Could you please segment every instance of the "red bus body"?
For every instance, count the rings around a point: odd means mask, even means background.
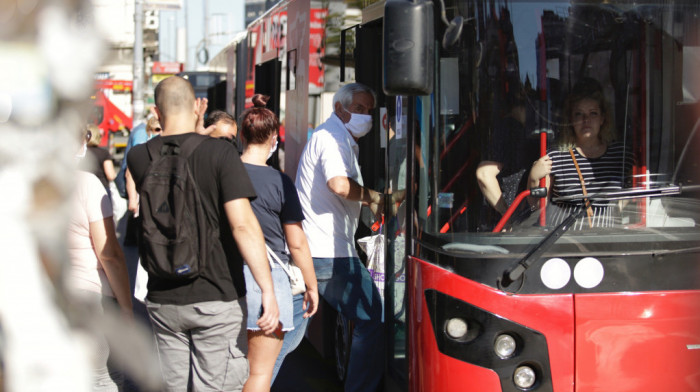
[[[530,295],[511,295],[457,276],[448,271],[421,260],[410,257],[408,263],[412,327],[408,343],[410,362],[410,391],[450,391],[463,390],[464,385],[478,385],[481,391],[501,391],[501,382],[497,373],[490,369],[456,360],[439,351],[424,294],[424,290],[436,290],[480,308],[498,317],[507,319],[541,332],[547,339],[552,378],[551,383],[555,391],[645,391],[695,391],[700,387],[700,349],[693,347],[700,339],[700,294],[696,291],[631,292],[598,294]]]

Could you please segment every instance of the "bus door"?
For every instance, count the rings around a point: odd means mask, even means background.
[[[281,116],[280,104],[281,100],[280,94],[281,88],[281,83],[282,63],[279,59],[275,58],[255,66],[255,94],[263,94],[271,97],[267,103],[267,108],[277,115],[282,125],[283,119]],[[284,169],[280,167],[279,150],[284,148],[282,143],[278,149],[267,162],[276,169]],[[284,141],[284,129],[281,125],[279,138]]]
[[[406,214],[405,202],[406,186],[406,158],[409,134],[414,128],[415,110],[408,108],[416,105],[414,98],[405,96],[386,96],[383,90],[382,46],[383,28],[383,3],[377,3],[363,10],[363,23],[355,29],[356,44],[353,58],[356,81],[372,88],[377,95],[372,132],[358,141],[360,149],[359,160],[365,185],[385,194],[384,222],[375,222],[368,209],[363,209],[357,234],[358,238],[378,234],[383,236],[384,266],[382,271],[371,270],[375,283],[379,288],[384,300],[384,314],[385,332],[387,371],[385,378],[385,391],[406,391],[408,384],[406,343],[407,329],[407,312],[405,296],[406,278],[405,250],[406,244],[405,228]]]
[[[280,94],[281,72],[282,64],[280,60],[277,59],[273,59],[255,66],[255,93],[267,95],[271,98],[267,103],[267,108],[274,112],[278,117],[280,110]]]

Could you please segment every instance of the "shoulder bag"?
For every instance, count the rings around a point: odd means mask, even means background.
[[[273,260],[278,263],[288,276],[289,278],[292,294],[293,295],[304,293],[306,290],[306,288],[301,269],[297,266],[291,261],[286,265],[282,262],[274,252],[266,245],[267,251],[271,264]]]

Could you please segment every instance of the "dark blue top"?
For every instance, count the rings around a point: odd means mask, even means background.
[[[244,163],[246,169],[252,182],[258,197],[251,202],[252,208],[260,224],[267,244],[280,258],[284,262],[288,261],[289,257],[286,252],[286,243],[282,224],[301,222],[304,218],[295,186],[292,180],[285,174],[269,166],[261,166]]]

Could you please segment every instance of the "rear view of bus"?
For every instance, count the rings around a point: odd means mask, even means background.
[[[390,336],[389,382],[416,391],[700,391],[700,116],[700,5],[695,1],[500,1],[450,0],[427,2],[388,0],[383,15],[384,89],[397,132],[408,140],[405,156],[388,158],[388,171],[405,181],[405,199],[398,207],[397,224],[386,232],[392,254],[386,269],[406,272],[405,283],[399,272],[386,283],[386,319]],[[609,107],[609,124],[614,137],[606,146],[621,148],[626,157],[619,167],[621,188],[590,188],[586,194],[549,193],[546,204],[534,195],[527,196],[506,220],[485,201],[476,179],[477,166],[498,149],[510,150],[513,142],[537,147],[520,174],[526,183],[533,162],[545,151],[561,150],[568,155],[563,135],[572,123],[568,100],[579,81],[595,80]],[[611,207],[603,225],[587,218],[586,202]],[[406,27],[406,20],[423,21],[422,38]],[[502,137],[505,124],[521,133],[519,138]],[[574,187],[591,181],[571,171]],[[517,191],[534,189],[516,181]],[[561,202],[575,207],[560,209]]]

